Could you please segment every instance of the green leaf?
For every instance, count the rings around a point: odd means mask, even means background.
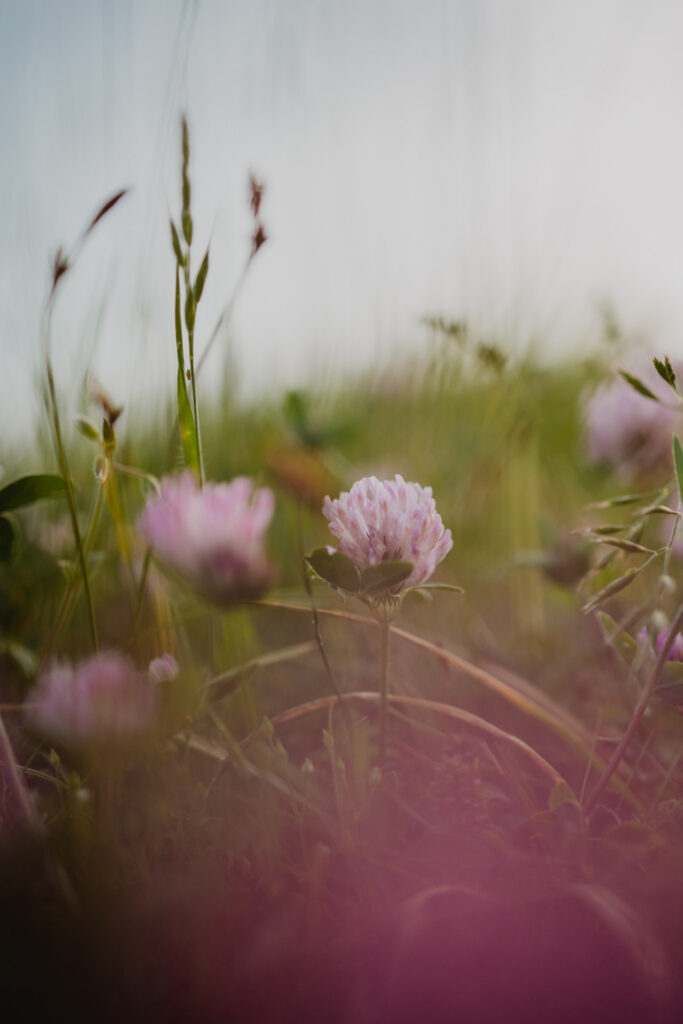
[[[658,397],[638,378],[620,369],[619,373],[624,380],[635,390],[642,395],[659,403]]]
[[[175,299],[175,331],[178,367],[183,377],[185,373],[184,356],[182,330],[181,309],[179,268],[176,266]]]
[[[26,506],[38,501],[60,497],[66,494],[66,483],[62,476],[51,474],[35,474],[20,478],[0,489],[0,511],[4,512]]]
[[[419,585],[416,589],[422,591],[449,591],[464,594],[465,592],[464,588],[459,586],[440,582],[434,583],[424,583]]]
[[[194,296],[191,290],[187,292],[185,304],[185,322],[189,333],[192,334],[194,328],[196,309]]]
[[[194,471],[195,475],[199,478],[199,462],[196,429],[185,385],[185,379],[181,367],[178,368],[177,388],[179,425],[184,456],[187,466]]]
[[[182,251],[180,241],[176,227],[172,219],[170,221],[171,234],[173,250],[176,257],[177,264],[183,267],[186,265],[186,257]]]
[[[5,562],[9,561],[11,555],[14,539],[14,530],[11,523],[7,518],[0,516],[0,562]]]
[[[654,550],[630,540],[611,537],[600,537],[596,539],[596,543],[600,543],[629,553],[648,554],[653,554]]]
[[[198,304],[201,298],[209,266],[209,250],[207,246],[207,249],[199,269],[195,282],[193,290],[195,304]]]
[[[669,359],[666,355],[663,361],[654,356],[653,363],[656,370],[660,377],[676,391],[676,374]]]
[[[90,441],[98,442],[100,439],[96,425],[87,417],[83,415],[78,415],[76,418],[76,426],[80,433]]]
[[[357,571],[352,561],[345,554],[337,551],[330,553],[325,546],[314,550],[310,555],[305,556],[305,560],[314,572],[318,576],[330,585],[351,594],[357,593],[359,584]]]
[[[189,208],[185,208],[182,214],[182,222],[183,234],[188,245],[191,245],[193,232],[193,223]],[[189,202],[189,182],[187,182],[187,188],[188,204]]]
[[[583,613],[586,614],[594,610],[605,601],[631,584],[640,569],[635,567],[630,569],[620,577],[608,584],[594,595],[582,608]]]
[[[0,641],[0,651],[12,657],[28,678],[34,677],[38,667],[38,657],[29,649],[18,642],[10,638]]]
[[[617,496],[592,503],[586,506],[586,510],[601,510],[610,508],[616,506],[620,506],[634,503],[642,500],[646,500],[646,496],[658,493],[654,491],[649,492],[633,493]]]
[[[683,500],[683,448],[679,439],[675,434],[673,440],[673,453],[675,469],[679,492],[682,502]]]
[[[654,505],[638,510],[639,515],[647,516],[656,514],[669,515],[680,517],[682,513],[665,505]]]
[[[390,561],[384,561],[368,568],[361,574],[360,587],[361,591],[367,594],[374,594],[391,589],[404,581],[411,573],[414,567],[413,563],[402,560],[394,560]]]
[[[555,811],[561,806],[566,803],[570,803],[578,805],[578,801],[576,795],[567,782],[561,780],[555,786],[550,794],[548,805],[550,811]]]
[[[598,612],[597,617],[601,627],[605,641],[611,645],[621,656],[627,664],[631,664],[635,658],[639,648],[639,644],[632,636],[621,629],[616,621],[610,616],[604,612]]]
[[[588,530],[584,531],[586,535],[607,536],[622,532],[627,528],[626,524],[604,524],[606,525],[589,528]]]

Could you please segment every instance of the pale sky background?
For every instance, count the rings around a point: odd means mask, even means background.
[[[75,395],[88,365],[115,399],[135,409],[174,386],[173,272],[167,220],[179,205],[179,114],[185,108],[191,126],[191,169],[198,259],[210,235],[211,267],[196,330],[200,350],[233,287],[249,247],[248,174],[253,169],[268,185],[262,213],[270,238],[254,264],[230,325],[206,366],[205,390],[221,379],[224,352],[230,347],[244,393],[301,385],[321,374],[337,374],[425,343],[424,313],[468,319],[477,329],[517,347],[532,339],[541,351],[562,352],[588,345],[600,331],[595,305],[609,298],[626,328],[647,338],[655,352],[683,353],[683,4],[637,0],[238,0],[0,0],[0,448],[34,432],[39,415],[40,320],[56,246],[69,246],[104,199],[124,185],[133,190],[93,236],[58,300],[53,341],[60,391]]]

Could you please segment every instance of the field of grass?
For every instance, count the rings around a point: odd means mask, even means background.
[[[545,366],[540,358],[507,359],[500,348],[438,319],[425,326],[425,352],[376,373],[245,407],[232,395],[205,406],[193,360],[193,310],[202,290],[189,273],[189,185],[177,231],[179,390],[160,423],[95,394],[77,431],[61,417],[46,344],[45,400],[54,446],[40,451],[45,477],[21,473],[28,452],[11,452],[0,489],[0,885],[4,1019],[34,1021],[58,1012],[63,1020],[272,1021],[676,1021],[683,996],[683,825],[679,651],[681,567],[673,536],[680,494],[673,464],[622,465],[588,461],[584,425],[585,402],[621,355],[614,340],[594,360]],[[464,589],[409,591],[395,619],[384,621],[401,582],[362,600],[330,587],[305,557],[334,541],[320,507],[365,476],[389,481],[397,474],[430,488],[454,544],[430,581]],[[204,482],[246,476],[275,496],[267,538],[268,578],[241,577],[238,569],[189,565],[197,538],[162,558],[140,523],[163,478],[185,471]],[[96,659],[87,679],[75,673],[98,651],[125,654],[139,692],[111,691]],[[153,713],[139,711],[153,675]]]

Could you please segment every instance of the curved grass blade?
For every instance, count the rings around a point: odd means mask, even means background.
[[[449,717],[509,744],[524,753],[534,764],[551,784],[553,788],[564,781],[559,772],[531,746],[526,742],[472,713],[443,703],[427,699],[400,695],[388,695],[388,701],[392,706],[415,708],[437,713]],[[333,696],[326,696],[289,709],[270,720],[275,729],[302,718],[328,708],[338,700]],[[379,704],[382,696],[374,692],[358,691],[341,695],[343,700]],[[247,737],[242,745],[247,745],[253,737]]]

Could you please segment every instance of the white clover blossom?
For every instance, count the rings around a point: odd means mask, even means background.
[[[54,662],[39,675],[30,700],[29,720],[33,726],[54,740],[77,746],[87,746],[95,743],[116,741],[133,736],[149,726],[156,712],[158,700],[156,681],[150,673],[140,670],[128,656],[116,651],[105,651],[87,658],[75,666],[65,662]]]
[[[349,492],[343,492],[335,501],[326,496],[322,512],[328,520],[331,533],[338,539],[337,549],[352,561],[359,573],[386,561],[408,561],[414,566],[410,575],[393,589],[395,594],[426,582],[453,545],[451,530],[445,529],[434,500],[431,487],[423,488],[416,483],[406,483],[398,473],[393,480],[380,481],[375,477],[366,477],[354,483]]]
[[[207,483],[200,489],[193,474],[188,472],[176,477],[163,477],[160,494],[149,500],[139,520],[140,529],[159,560],[187,580],[198,592],[211,599],[223,603],[259,596],[272,581],[273,571],[265,554],[265,536],[274,511],[274,496],[269,488],[256,489],[250,479],[241,476],[228,483]]]

